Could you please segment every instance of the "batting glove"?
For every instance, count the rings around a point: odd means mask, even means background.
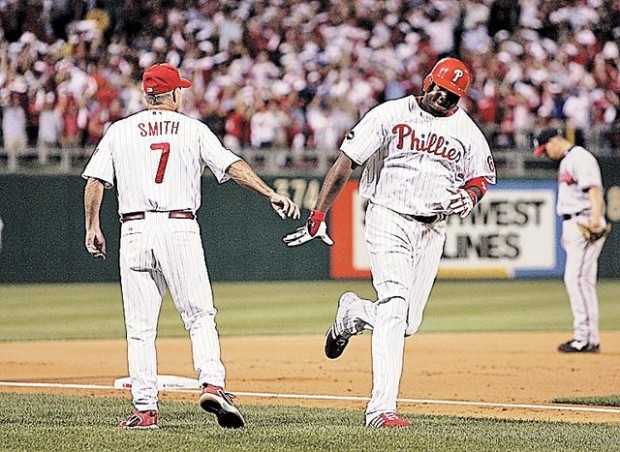
[[[451,189],[452,194],[449,201],[448,212],[451,214],[459,214],[460,217],[463,218],[467,217],[471,212],[475,204],[474,199],[476,198],[475,195],[468,190],[461,188],[456,189]]]
[[[307,242],[317,237],[321,239],[325,243],[330,246],[334,243],[327,233],[327,227],[325,222],[326,214],[323,212],[313,209],[305,225],[302,226],[292,233],[284,237],[283,240],[289,247],[297,246]]]

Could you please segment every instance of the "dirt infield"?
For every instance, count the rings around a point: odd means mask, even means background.
[[[620,392],[620,332],[603,332],[601,354],[567,355],[555,352],[556,344],[566,339],[565,335],[540,333],[500,334],[420,334],[407,340],[400,399],[424,399],[425,403],[400,403],[399,410],[403,413],[435,414],[509,419],[620,423],[620,413],[584,412],[513,405],[550,405],[555,397],[612,395]],[[371,385],[370,335],[354,338],[343,356],[334,362],[325,358],[322,350],[323,338],[319,336],[222,337],[222,356],[227,368],[227,390],[240,392],[368,397]],[[125,342],[121,340],[99,341],[13,342],[0,343],[0,381],[92,384],[111,385],[115,379],[127,375]],[[159,373],[193,377],[190,342],[188,338],[158,339]],[[355,408],[360,410],[360,422],[365,401],[311,400],[288,398],[259,398],[243,396],[238,398],[238,404],[272,404]],[[95,396],[114,394],[129,398],[127,392],[71,389],[0,387],[0,391],[61,392],[89,393]],[[194,394],[165,392],[161,399],[195,400]],[[449,405],[439,401],[464,401],[480,403],[469,405]],[[485,402],[502,406],[484,406]]]

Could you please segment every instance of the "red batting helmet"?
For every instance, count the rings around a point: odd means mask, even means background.
[[[461,97],[465,95],[468,89],[471,80],[469,69],[458,59],[448,57],[442,59],[437,62],[429,74],[425,78],[423,87],[424,91],[428,90],[433,82],[439,86]]]

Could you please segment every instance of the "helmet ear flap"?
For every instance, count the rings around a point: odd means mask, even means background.
[[[432,76],[433,75],[429,74],[425,77],[423,85],[423,90],[426,91],[430,88],[432,82],[433,82]]]

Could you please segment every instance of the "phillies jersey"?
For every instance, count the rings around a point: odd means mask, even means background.
[[[451,194],[449,190],[459,188],[467,181],[476,177],[484,177],[489,183],[494,184],[496,177],[494,164],[488,144],[483,134],[465,111],[459,107],[451,116],[436,117],[422,109],[417,97],[409,96],[380,104],[369,111],[347,135],[340,149],[357,164],[365,164],[360,183],[360,195],[366,199],[402,214],[428,216],[447,211]]]
[[[85,179],[92,177],[103,181],[107,189],[117,184],[119,214],[143,211],[197,210],[201,203],[201,175],[207,165],[220,183],[230,179],[225,170],[240,158],[223,146],[207,126],[197,120],[177,112],[165,110],[145,110],[113,123],[100,141],[82,175]]]
[[[571,214],[575,214],[590,209],[590,203],[587,189],[591,187],[602,187],[602,182],[600,169],[595,157],[583,147],[578,146],[574,146],[567,151],[560,163],[558,173],[558,196],[556,210],[558,215]]]

